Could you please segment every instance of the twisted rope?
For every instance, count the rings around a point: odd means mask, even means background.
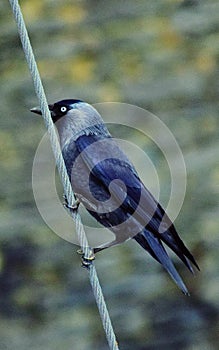
[[[36,94],[38,98],[43,117],[49,136],[56,163],[63,186],[68,203],[74,203],[75,198],[66,169],[60,146],[48,106],[46,97],[39,73],[25,24],[21,10],[21,9],[17,0],[9,0],[17,26],[20,38],[28,65],[33,81]],[[92,262],[87,268],[91,285],[96,301],[109,346],[110,350],[119,350],[115,335],[110,318],[96,271],[95,267]],[[90,250],[88,242],[79,213],[77,212],[71,212],[74,221],[79,242],[85,257],[90,257]]]

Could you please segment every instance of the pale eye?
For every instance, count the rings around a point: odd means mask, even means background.
[[[67,111],[67,107],[63,106],[60,108],[60,109],[62,113],[65,113]]]

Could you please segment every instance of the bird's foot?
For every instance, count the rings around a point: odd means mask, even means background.
[[[76,199],[75,199],[74,203],[70,205],[68,202],[66,195],[64,193],[63,197],[64,199],[63,206],[71,211],[75,212],[77,211],[80,204],[80,202],[78,198]]]
[[[76,252],[80,255],[81,255],[82,267],[87,268],[89,268],[95,258],[95,256],[94,252],[92,248],[88,248],[88,252],[87,250],[85,254],[81,249]]]

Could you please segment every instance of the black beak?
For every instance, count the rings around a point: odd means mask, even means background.
[[[42,115],[41,110],[40,111],[39,107],[35,107],[31,109],[30,110],[30,111],[39,115]]]
[[[36,114],[41,115],[42,115],[42,113],[39,107],[35,107],[31,109],[30,110],[30,111]],[[52,112],[54,106],[55,105],[52,104],[48,105],[50,111]]]

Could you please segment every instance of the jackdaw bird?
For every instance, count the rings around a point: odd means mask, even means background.
[[[48,105],[53,121],[56,125],[58,132],[63,156],[70,181],[78,202],[83,204],[90,214],[100,223],[114,233],[115,237],[113,241],[94,248],[94,253],[123,242],[131,238],[138,242],[145,250],[165,268],[179,287],[185,294],[189,294],[185,285],[176,270],[164,247],[163,242],[181,259],[191,272],[194,272],[191,263],[199,269],[195,260],[180,238],[173,224],[161,206],[141,181],[133,165],[110,134],[102,118],[95,108],[81,100],[67,99]],[[30,110],[35,113],[41,114],[41,110],[37,107]]]

